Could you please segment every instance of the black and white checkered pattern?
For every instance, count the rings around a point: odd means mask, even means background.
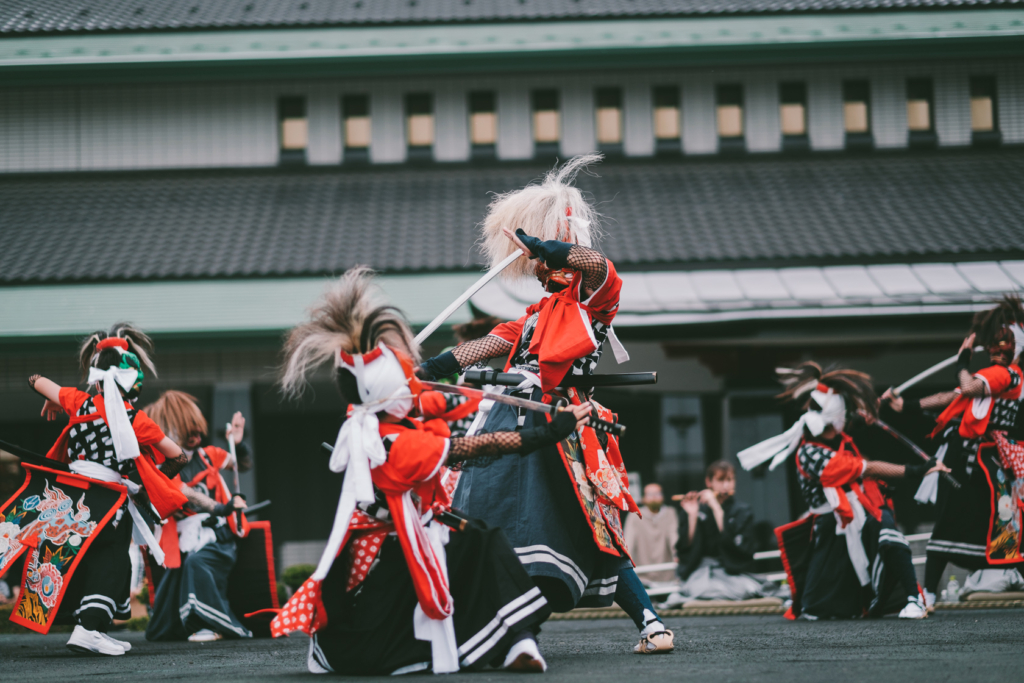
[[[109,429],[105,421],[101,418],[96,420],[80,423],[72,426],[69,432],[68,442],[69,454],[72,460],[84,460],[96,462],[124,474],[128,474],[134,470],[134,462],[130,460],[118,463]],[[96,412],[93,399],[90,398],[83,403],[78,412],[79,416],[91,414]],[[130,422],[134,422],[137,412],[133,407],[127,410]]]
[[[1021,399],[1011,399],[999,398],[994,400],[988,428],[993,429],[1006,430],[1014,427],[1020,409]]]
[[[801,492],[809,509],[815,509],[825,505],[827,501],[823,487],[820,482],[820,476],[828,462],[835,456],[836,452],[832,449],[820,444],[805,442],[800,447],[797,455],[800,467],[803,473],[799,477]]]

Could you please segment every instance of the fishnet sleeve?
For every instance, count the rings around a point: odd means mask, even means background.
[[[987,394],[988,385],[982,380],[973,376],[968,370],[961,370],[958,374],[959,383],[962,395],[973,398],[981,397]]]
[[[942,409],[949,405],[957,396],[956,392],[951,391],[949,392],[943,392],[920,399],[920,407],[927,410]]]
[[[169,479],[174,477],[189,463],[189,458],[184,452],[180,452],[178,456],[165,458],[165,461],[160,468],[163,474],[167,476]]]
[[[570,250],[567,262],[569,268],[583,273],[583,287],[587,292],[592,293],[598,289],[606,281],[608,270],[607,261],[605,257],[595,250],[577,245],[573,245]]]
[[[869,461],[864,474],[874,477],[887,480],[903,478],[905,475],[905,466],[881,461]]]
[[[460,469],[465,467],[480,466],[490,463],[504,455],[517,452],[522,449],[522,439],[519,432],[504,431],[472,436],[451,438],[448,457],[448,466],[454,469]]]
[[[496,357],[509,355],[512,349],[512,343],[493,335],[488,335],[481,338],[463,343],[455,347],[452,352],[462,368]]]

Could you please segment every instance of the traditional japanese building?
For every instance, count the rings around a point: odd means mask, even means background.
[[[238,408],[249,416],[257,468],[245,480],[251,497],[275,499],[271,517],[291,563],[301,543],[326,538],[340,478],[325,477],[319,443],[334,439],[343,408],[326,382],[300,406],[281,401],[273,386],[282,332],[298,321],[331,277],[360,262],[377,268],[393,301],[421,327],[476,279],[481,268],[476,229],[493,192],[509,191],[537,178],[559,158],[599,150],[608,160],[580,181],[605,216],[602,246],[626,280],[616,327],[633,359],[617,369],[609,353],[602,370],[658,370],[657,386],[600,393],[630,427],[623,448],[629,467],[675,492],[700,483],[704,465],[781,430],[788,415],[773,400],[772,368],[807,357],[871,371],[881,387],[897,383],[956,351],[973,312],[1000,293],[1024,287],[1024,1],[1003,0],[10,0],[0,12],[0,436],[42,450],[53,435],[24,379],[34,371],[73,384],[76,338],[122,318],[154,333],[160,378],[148,384],[143,403],[171,386],[197,394],[216,426]],[[739,488],[764,520],[788,521],[787,472],[741,476]],[[451,320],[462,323],[478,312],[515,318],[537,292],[492,283]],[[446,327],[431,337],[428,352],[452,342]]]

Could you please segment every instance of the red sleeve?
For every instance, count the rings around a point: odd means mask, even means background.
[[[526,315],[517,320],[503,323],[495,327],[489,334],[500,338],[513,344],[517,343],[519,339],[526,320]]]
[[[438,472],[448,449],[448,440],[427,431],[409,429],[401,433],[390,447],[387,461],[378,468],[390,479],[410,485],[428,480]]]
[[[203,447],[204,452],[210,457],[211,461],[216,468],[220,469],[224,467],[229,455],[227,450],[211,445]]]
[[[59,402],[64,411],[70,416],[76,415],[82,404],[91,397],[89,394],[74,387],[62,387],[59,392]]]
[[[589,308],[592,316],[604,324],[610,324],[618,310],[622,283],[612,262],[606,259],[608,271],[604,283],[586,300],[580,302]],[[574,294],[579,298],[582,285],[582,276],[578,287],[574,288]]]
[[[994,365],[983,369],[976,373],[975,376],[983,379],[988,385],[991,395],[995,397],[1004,392],[1010,387],[1012,379],[1010,371],[1006,368],[998,365]]]
[[[841,454],[837,453],[826,464],[819,477],[820,483],[825,487],[839,487],[859,479],[863,473],[864,465],[863,458],[844,452]]]
[[[132,424],[137,440],[140,445],[155,445],[164,439],[165,435],[160,428],[145,412],[140,410],[138,411]]]

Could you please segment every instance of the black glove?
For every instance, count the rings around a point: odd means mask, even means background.
[[[426,360],[420,366],[420,373],[423,379],[430,381],[434,381],[438,379],[442,379],[461,372],[462,368],[460,364],[451,351],[448,351],[437,356]]]
[[[212,515],[218,517],[224,517],[244,508],[238,508],[234,507],[233,502],[221,503],[216,504],[211,512]]]
[[[576,416],[570,411],[563,411],[555,415],[551,422],[539,427],[521,430],[520,435],[522,441],[521,454],[527,454],[546,446],[555,444],[571,435],[575,431],[577,420]]]
[[[548,268],[557,270],[566,268],[568,259],[572,244],[556,240],[542,241],[525,233],[522,229],[517,229],[516,234],[520,240],[532,253],[534,258],[540,258]]]
[[[969,368],[973,352],[971,348],[966,348],[961,350],[958,357],[956,374],[958,383],[960,373],[963,369],[969,371]]]
[[[913,480],[918,480],[922,479],[928,471],[937,464],[937,459],[933,457],[926,462],[924,461],[910,464],[905,466],[905,470],[904,477]]]

